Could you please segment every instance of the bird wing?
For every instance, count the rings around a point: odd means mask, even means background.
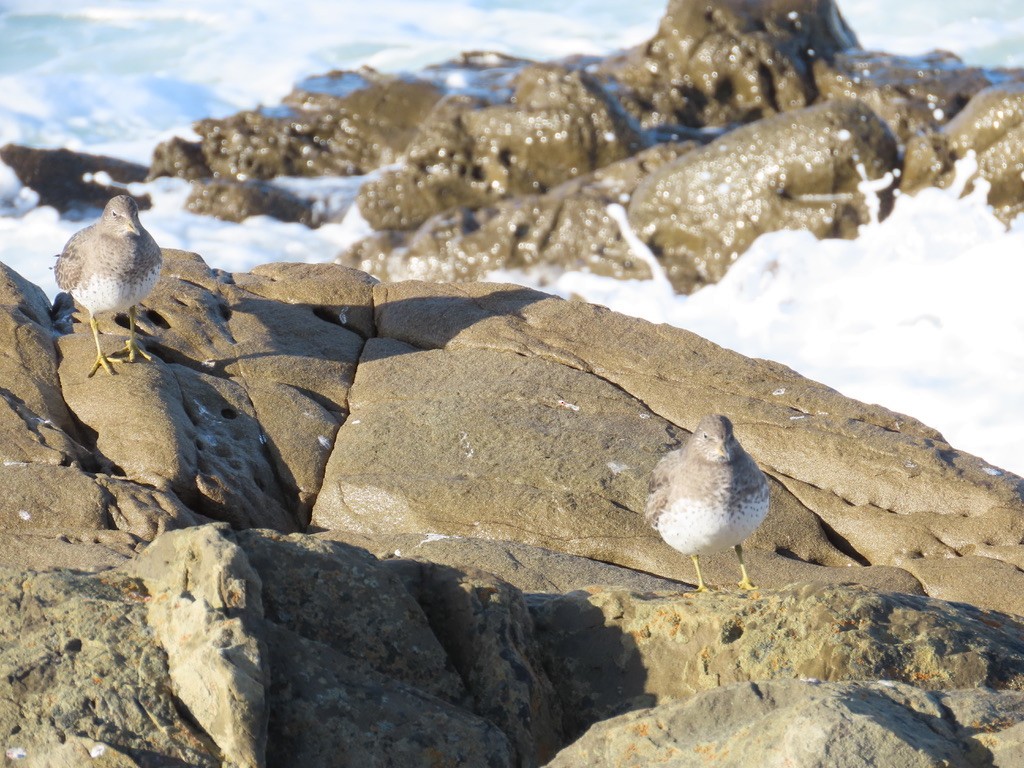
[[[683,459],[683,449],[677,449],[665,455],[656,465],[652,471],[649,482],[649,493],[644,513],[645,521],[653,527],[657,527],[657,521],[662,511],[668,507],[673,488],[679,481],[679,466]]]
[[[82,269],[83,255],[80,249],[83,241],[83,237],[89,228],[80,231],[71,237],[58,257],[54,268],[56,283],[61,290],[68,291],[78,283]]]

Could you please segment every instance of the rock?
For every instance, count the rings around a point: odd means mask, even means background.
[[[781,229],[804,229],[819,237],[854,237],[859,227],[871,220],[871,211],[858,188],[863,176],[875,181],[896,168],[897,148],[892,134],[878,117],[859,102],[835,101],[771,118],[738,129],[656,171],[638,186],[629,206],[629,222],[662,263],[677,291],[688,293],[702,285],[719,281],[733,262],[760,234]],[[891,208],[891,196],[886,192],[880,199],[881,216]]]
[[[598,378],[538,357],[520,357],[480,348],[451,352],[425,351],[388,339],[369,339],[350,394],[350,417],[338,432],[335,450],[328,462],[324,484],[313,510],[312,525],[326,529],[345,529],[363,534],[427,532],[513,540],[636,567],[650,562],[644,555],[650,539],[641,520],[627,505],[646,493],[647,475],[662,446],[673,443],[673,428],[631,397]]]
[[[758,593],[646,594],[600,589],[531,599],[531,609],[547,670],[563,704],[565,734],[571,738],[597,721],[633,709],[655,705],[674,699],[696,700],[695,694],[735,683],[804,678],[827,681],[892,680],[934,691],[978,687],[1018,690],[1024,679],[1024,645],[1019,618],[919,596],[882,593],[859,587],[806,583]]]
[[[826,755],[830,765],[839,768],[868,765],[884,765],[928,768],[939,765],[1012,767],[1024,756],[1019,734],[1024,716],[1024,693],[980,689],[930,693],[902,683],[880,682],[821,683],[814,681],[777,681],[732,684],[685,700],[627,714],[598,724],[549,764],[553,768],[657,765],[676,768],[713,764],[720,766],[785,766],[796,768],[819,766]]]
[[[115,158],[75,152],[65,149],[40,149],[11,144],[0,147],[0,160],[12,168],[22,184],[33,189],[39,196],[39,204],[55,207],[61,214],[74,209],[91,208],[102,209],[110,198],[124,194],[124,184],[144,181],[147,175],[145,167]],[[146,210],[152,205],[147,195],[134,195],[140,208]],[[117,183],[113,185],[104,180],[104,176]]]
[[[186,209],[194,213],[211,215],[226,221],[240,222],[251,216],[265,215],[287,222],[297,222],[312,227],[320,223],[314,213],[312,201],[301,197],[286,190],[261,181],[238,182],[229,180],[215,180],[194,184],[185,205]]]
[[[517,194],[542,193],[562,183],[635,153],[640,147],[639,136],[598,82],[586,72],[553,65],[533,65],[517,74],[513,105],[483,106],[479,100],[464,98],[442,102],[409,145],[403,166],[364,183],[357,200],[360,212],[375,229],[409,230],[418,227],[433,215],[460,206],[474,208],[495,203]]]
[[[218,748],[194,723],[171,691],[166,650],[157,643],[147,623],[147,592],[141,581],[118,572],[95,576],[69,572],[37,573],[5,570],[0,581],[3,608],[0,612],[0,689],[0,721],[6,750],[24,750],[27,765],[49,766],[94,764],[90,760],[72,761],[83,745],[104,745],[103,765],[184,764],[206,768],[222,765]]]
[[[203,153],[201,141],[188,141],[179,137],[173,137],[155,147],[146,181],[150,181],[163,176],[179,177],[191,181],[197,181],[213,177],[213,172],[207,164]]]
[[[412,547],[439,535],[486,540],[444,553],[453,567],[477,565],[467,558],[486,555],[501,575],[542,589],[583,587],[582,574],[648,590],[615,566],[689,584],[693,568],[641,521],[651,467],[707,412],[729,413],[741,439],[769,476],[773,511],[749,543],[753,579],[768,589],[799,581],[856,582],[891,591],[922,592],[1024,614],[1019,589],[1024,482],[954,449],[937,432],[907,416],[852,401],[777,364],[745,358],[680,329],[655,326],[580,302],[568,302],[516,286],[387,284],[338,265],[276,264],[235,275],[209,269],[198,255],[166,250],[163,278],[139,311],[139,330],[156,361],[123,366],[116,376],[85,378],[92,355],[92,336],[80,322],[52,348],[52,331],[66,322],[47,319],[44,299],[13,276],[2,282],[14,359],[38,360],[0,409],[9,457],[0,471],[6,513],[0,517],[0,558],[14,565],[103,567],[130,555],[161,532],[219,519],[240,528],[331,531],[381,552]],[[709,583],[722,586],[736,581],[734,558],[726,553],[706,560]],[[125,317],[100,317],[103,344],[112,350],[122,343]],[[46,418],[65,406],[66,430]],[[518,553],[535,564],[518,570],[510,561]]]
[[[957,56],[945,51],[935,51],[917,56],[900,56],[871,51],[850,50],[838,53],[828,62],[821,60],[815,62],[815,81],[821,98],[855,98],[862,101],[884,120],[902,145],[921,135],[936,131],[962,110],[973,95],[992,84],[997,75],[980,68],[965,66]]]
[[[362,549],[299,534],[285,536],[269,531],[245,531],[232,535],[261,579],[264,617],[291,632],[355,660],[361,666],[454,705],[465,704],[466,688],[433,632],[421,608],[400,579]]]
[[[420,279],[445,282],[475,280],[496,269],[525,269],[583,270],[619,278],[649,279],[650,268],[632,254],[622,235],[617,221],[608,212],[609,205],[622,205],[646,175],[698,146],[693,141],[676,144],[660,144],[580,178],[565,182],[543,195],[522,195],[492,207],[477,209],[459,208],[433,216],[413,233],[383,232],[364,239],[339,257],[338,262],[364,270],[385,280]]]
[[[351,659],[328,647],[274,626],[267,631],[271,639],[270,660],[274,671],[270,697],[274,712],[271,724],[266,765],[276,768],[298,765],[330,765],[349,766],[390,765],[417,768],[476,766],[483,768],[512,768],[513,764],[507,739],[495,726],[472,714],[385,677],[368,673]]]
[[[262,616],[261,581],[238,546],[222,535],[223,528],[208,526],[160,536],[127,570],[143,580],[149,593],[146,620],[166,653],[171,687],[191,716],[214,741],[225,762],[245,768],[265,766],[268,712],[265,693],[269,680],[267,650],[256,634]]]
[[[201,138],[202,163],[194,155],[194,151],[175,140],[156,149],[153,172],[170,173],[187,178],[199,178],[207,167],[214,178],[267,180],[282,176],[360,175],[396,160],[442,93],[436,86],[419,79],[381,74],[365,67],[357,72],[334,72],[303,81],[280,108],[245,111],[227,118],[201,120],[193,126]]]
[[[689,583],[693,567],[640,522],[650,469],[706,412],[732,413],[739,437],[770,477],[773,510],[751,544],[752,574],[765,586],[781,587],[795,580],[858,581],[891,590],[920,591],[911,561],[938,558],[950,569],[942,584],[948,598],[978,600],[979,582],[967,556],[995,556],[982,545],[1018,549],[1022,480],[950,448],[939,433],[906,416],[852,401],[781,366],[736,355],[680,329],[652,325],[579,302],[568,302],[515,286],[439,286],[413,282],[375,286],[376,337],[367,343],[350,396],[351,416],[341,428],[311,520],[316,529],[342,530],[380,542],[402,534],[422,539],[435,535],[509,540],[602,561]],[[733,555],[708,558],[709,581],[720,585],[736,579]],[[984,603],[1002,610],[1020,611],[1014,575]]]
[[[858,46],[856,37],[845,22],[834,0],[774,0],[767,2],[744,0],[671,0],[654,37],[624,57],[610,59],[601,69],[621,84],[623,105],[646,127],[675,123],[688,126],[723,125],[748,122],[810,105],[817,96],[813,74],[815,60],[830,60],[838,53]]]
[[[372,537],[356,534],[346,530],[334,530],[318,533],[317,537],[343,541],[363,547],[382,560],[394,559],[404,561],[409,559],[449,566],[461,571],[479,569],[494,575],[522,591],[557,593],[572,591],[596,584],[613,585],[638,591],[669,591],[675,589],[688,589],[688,585],[629,569],[540,547],[535,547],[512,541],[499,541],[434,534],[378,534]]]
[[[902,191],[914,193],[928,186],[950,187],[955,181],[955,164],[972,152],[977,156],[977,171],[968,178],[964,190],[968,193],[980,179],[990,184],[988,200],[1001,220],[1007,224],[1024,210],[1024,163],[1021,159],[1024,145],[1024,82],[995,85],[978,92],[960,113],[937,133],[916,137],[907,144]]]
[[[560,705],[542,665],[541,652],[534,639],[533,625],[522,592],[492,575],[474,568],[465,571],[432,564],[414,564],[407,561],[393,561],[386,564],[405,576],[407,585],[423,607],[433,629],[472,695],[472,710],[502,730],[512,747],[515,765],[546,765],[564,741],[559,724],[561,720]]]

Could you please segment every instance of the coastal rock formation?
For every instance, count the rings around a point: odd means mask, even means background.
[[[7,557],[12,565],[110,565],[162,531],[219,519],[239,528],[328,531],[380,552],[376,537],[436,535],[515,542],[688,582],[690,566],[641,521],[650,470],[664,452],[678,446],[705,412],[729,413],[742,440],[770,478],[773,512],[751,542],[750,561],[762,585],[780,587],[795,580],[852,581],[1024,613],[1018,586],[1024,503],[1020,479],[950,447],[938,433],[909,417],[850,400],[777,364],[745,358],[692,334],[510,285],[377,284],[363,273],[333,265],[273,264],[236,276],[211,269],[196,255],[165,250],[165,273],[138,316],[145,347],[159,359],[152,365],[124,365],[115,377],[86,377],[92,340],[85,324],[54,340],[54,328],[67,328],[66,309],[53,321],[41,291],[7,270],[4,326],[16,366],[7,400],[8,457],[1,469]],[[101,317],[102,341],[112,351],[124,336],[124,317]],[[730,562],[710,557],[706,569],[713,584]],[[36,549],[20,547],[25,540],[46,541]]]
[[[815,680],[778,681],[734,684],[650,709],[633,712],[601,723],[547,765],[551,768],[588,768],[593,765],[632,768],[654,765],[681,768],[709,763],[720,766],[784,766],[792,768],[820,767],[824,754],[837,766],[884,765],[929,768],[937,765],[1012,767],[1024,759],[1020,725],[1024,694],[976,689],[928,693],[907,684],[888,682],[821,683]]]
[[[53,207],[62,213],[75,209],[103,208],[109,199],[125,192],[122,185],[146,179],[146,167],[116,158],[81,153],[65,149],[42,149],[10,144],[0,147],[0,160],[12,169],[21,183],[39,194],[39,204]],[[143,211],[152,205],[147,195],[137,195],[136,200]]]
[[[859,227],[871,220],[872,212],[860,185],[882,178],[896,166],[897,144],[885,124],[859,101],[832,101],[800,111],[772,117],[737,129],[710,144],[658,169],[636,188],[630,203],[629,217],[632,227],[660,260],[667,275],[679,291],[688,293],[701,285],[719,281],[736,258],[762,233],[782,229],[803,229],[819,237],[854,237]],[[892,200],[885,183],[881,195],[875,201],[875,216],[888,213]]]
[[[12,709],[0,711],[10,748],[46,766],[100,751],[123,766],[145,766],[148,755],[199,765],[275,766],[321,763],[343,751],[349,764],[537,766],[628,743],[633,726],[602,722],[629,711],[682,706],[737,686],[812,677],[837,682],[892,680],[913,685],[924,703],[959,696],[996,735],[983,743],[994,754],[1015,754],[1008,726],[1022,719],[1017,700],[999,692],[970,698],[963,689],[1017,690],[1024,683],[1023,602],[1024,481],[956,450],[914,418],[850,400],[777,364],[743,357],[687,332],[509,285],[384,283],[338,265],[271,264],[237,275],[209,269],[198,255],[166,250],[162,280],[139,309],[139,328],[153,363],[119,366],[117,375],[86,378],[93,340],[64,297],[52,307],[40,290],[7,268],[0,270],[0,328],[7,348],[0,559],[12,594],[0,616],[0,632],[21,638],[3,658]],[[742,440],[770,478],[773,511],[748,544],[748,563],[761,591],[692,596],[690,565],[641,522],[649,471],[706,412],[730,413]],[[864,704],[880,716],[908,706],[906,733],[869,741],[879,760],[921,733],[923,704],[872,696]],[[705,576],[718,587],[736,578],[729,553],[707,558]],[[800,704],[843,721],[846,693]],[[113,350],[124,336],[124,317],[101,317],[103,344]],[[942,750],[967,750],[972,736],[952,722]],[[688,737],[672,732],[648,748],[676,750]]]
[[[619,60],[613,57],[607,66],[616,82],[625,85],[624,104],[646,127],[667,123],[692,126],[725,125],[750,122],[781,112],[802,108],[814,102],[817,96],[813,72],[818,61],[829,61],[839,52],[859,46],[856,38],[833,0],[718,0],[671,0],[654,37]]]
[[[379,560],[360,548],[307,535],[231,530],[221,523],[162,533],[139,557],[120,568],[97,574],[4,571],[0,634],[6,650],[0,657],[0,719],[8,752],[34,766],[85,764],[87,756],[138,768],[158,761],[253,768],[295,765],[513,766],[646,764],[653,759],[707,753],[740,756],[771,746],[768,754],[805,761],[850,731],[860,734],[858,756],[880,763],[922,749],[960,765],[1013,765],[1022,750],[1024,646],[1019,618],[943,601],[858,587],[803,584],[746,594],[641,593],[613,587],[532,596],[485,572],[408,559]]]

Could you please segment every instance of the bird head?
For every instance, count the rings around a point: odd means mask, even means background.
[[[733,435],[732,424],[727,417],[720,415],[708,415],[701,419],[693,433],[691,438],[693,442],[691,450],[695,451],[707,461],[716,462],[728,462],[734,456],[737,444]]]
[[[128,195],[120,195],[109,200],[104,209],[103,220],[118,231],[137,235],[141,234],[141,224],[139,220],[139,211],[136,201]]]

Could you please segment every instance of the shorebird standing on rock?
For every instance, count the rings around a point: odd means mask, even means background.
[[[749,578],[744,563],[741,544],[763,521],[769,506],[769,490],[765,476],[735,438],[730,420],[722,415],[709,415],[702,418],[686,445],[665,455],[653,470],[644,517],[671,547],[691,556],[697,573],[698,592],[708,591],[700,572],[699,556],[719,552],[733,546],[739,559],[742,578],[738,585],[746,591],[756,588]]]
[[[110,361],[134,362],[137,354],[148,360],[153,359],[136,342],[136,304],[146,298],[158,280],[162,261],[161,250],[153,238],[141,224],[137,202],[126,194],[109,199],[99,220],[71,237],[56,262],[55,275],[58,288],[69,293],[89,311],[91,327],[97,347],[97,358],[88,376],[92,377],[101,365],[111,374],[115,373]],[[102,351],[95,314],[99,312],[118,312],[127,309],[129,318],[129,337],[122,352],[108,358]]]

